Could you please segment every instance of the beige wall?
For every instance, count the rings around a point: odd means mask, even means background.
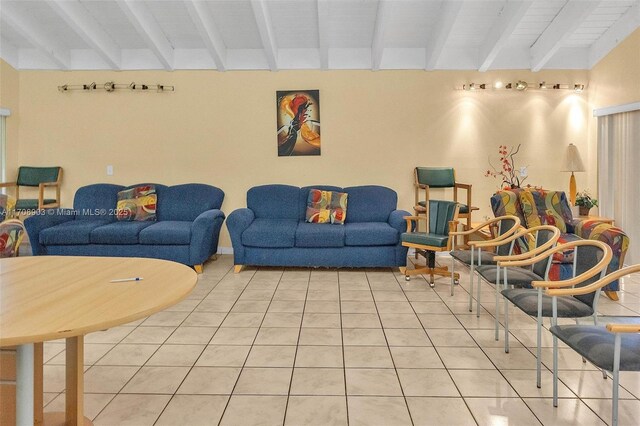
[[[591,108],[589,112],[590,120],[588,135],[589,156],[590,160],[587,167],[595,172],[588,174],[588,185],[596,194],[598,181],[597,170],[597,119],[592,116],[592,109],[618,105],[640,101],[640,84],[637,79],[640,74],[640,29],[638,29],[625,39],[613,50],[593,67],[589,74],[589,101]]]
[[[19,73],[4,61],[0,59],[0,108],[10,109],[12,115],[6,118],[6,123],[7,127],[6,132],[6,137],[8,142],[7,151],[7,178],[14,177],[18,162],[19,140],[19,116]]]
[[[401,208],[410,210],[413,202],[412,171],[415,166],[454,165],[460,181],[474,184],[474,203],[481,208],[477,219],[490,214],[489,198],[500,182],[484,177],[489,154],[497,162],[497,146],[522,143],[519,164],[529,166],[529,183],[564,190],[569,176],[560,170],[564,146],[571,141],[586,151],[588,110],[585,96],[566,92],[497,92],[471,93],[454,89],[469,81],[483,82],[524,80],[571,83],[587,81],[587,71],[530,72],[513,70],[486,73],[464,72],[391,71],[387,72],[351,71],[213,72],[209,71],[143,72],[68,72],[20,71],[20,164],[64,166],[63,204],[70,207],[74,191],[80,186],[97,182],[128,184],[144,181],[164,183],[205,182],[220,187],[227,193],[223,209],[227,214],[245,204],[245,193],[251,186],[268,183],[357,185],[362,184],[383,184],[398,191]],[[320,89],[322,133],[322,157],[277,158],[275,127],[275,93],[276,89]],[[62,84],[102,83],[112,80],[118,82],[159,83],[175,85],[175,93],[83,92],[59,93],[55,88]],[[106,177],[106,165],[114,165],[115,176]],[[224,246],[231,246],[225,229],[220,243]]]

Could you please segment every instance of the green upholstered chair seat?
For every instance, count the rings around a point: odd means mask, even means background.
[[[443,235],[431,233],[423,233],[415,232],[413,233],[403,233],[401,236],[402,243],[403,242],[422,245],[434,247],[446,247],[448,240],[448,235]]]
[[[464,214],[469,213],[469,208],[466,204],[458,203],[459,207],[459,212],[460,214]],[[420,201],[419,200],[418,205],[422,207],[426,207],[426,201]]]
[[[21,199],[16,202],[15,209],[19,211],[26,210],[33,210],[38,209],[38,199]],[[54,203],[57,201],[54,199],[44,199],[44,205]]]
[[[604,369],[609,371],[613,371],[615,334],[607,331],[604,326],[573,325],[551,326],[550,331],[584,358],[599,368]],[[640,371],[640,334],[622,334],[621,336],[620,365],[620,371]]]

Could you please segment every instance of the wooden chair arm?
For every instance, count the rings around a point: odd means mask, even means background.
[[[611,273],[599,280],[586,286],[575,288],[549,288],[546,292],[547,295],[552,296],[579,295],[584,294],[588,294],[598,289],[603,287],[620,278],[631,273],[640,272],[640,265],[633,265],[628,267],[627,267]],[[552,283],[561,283],[564,281],[556,281]],[[545,283],[544,281],[540,283]]]
[[[604,243],[599,241],[591,241],[589,245],[598,245],[604,251],[604,255],[600,261],[590,269],[575,277],[567,280],[555,281],[534,281],[531,283],[532,287],[537,288],[557,289],[574,286],[583,282],[602,272],[602,271],[608,267],[612,257],[612,251],[610,247]],[[601,280],[597,280],[598,285],[594,286],[595,282],[587,286],[569,289],[572,294],[587,294],[607,284],[602,284]],[[590,291],[586,290],[587,287],[591,287]],[[548,294],[552,296],[554,294]]]
[[[550,256],[555,253],[570,249],[580,245],[589,245],[595,240],[578,240],[559,245],[553,248],[535,256],[524,260],[512,261],[503,261],[499,263],[499,266],[529,266],[534,264]]]
[[[455,182],[454,186],[462,189],[471,190],[472,188],[472,184],[467,184]]]
[[[494,218],[482,223],[474,228],[466,231],[458,231],[450,233],[450,235],[470,235],[479,231],[487,226],[504,219],[513,219],[517,225],[520,225],[520,220],[515,216],[506,215]],[[511,234],[503,234],[494,240],[499,240],[507,237]],[[514,229],[518,229],[518,226],[515,226]],[[469,244],[474,243],[473,241],[470,241]]]
[[[3,183],[0,183],[0,188],[7,187],[17,186],[17,182],[7,182]]]
[[[409,222],[413,221],[422,220],[426,220],[426,218],[425,217],[415,216],[404,216],[403,218]]]
[[[640,324],[607,324],[606,327],[608,331],[615,333],[640,333]]]
[[[540,246],[532,249],[524,253],[513,255],[495,256],[494,260],[498,262],[501,261],[514,261],[526,259],[537,255],[547,250],[557,243],[560,236],[560,231],[558,227],[547,225],[543,225],[522,230],[503,241],[502,243],[507,243],[522,237],[527,234],[543,230],[549,230],[553,232],[553,234],[549,240]]]
[[[421,189],[425,189],[429,188],[429,186],[425,184],[414,183],[414,186],[417,188]]]
[[[40,182],[39,187],[48,187],[59,186],[60,184],[60,182],[56,182],[58,181],[54,182],[47,182],[41,183]]]

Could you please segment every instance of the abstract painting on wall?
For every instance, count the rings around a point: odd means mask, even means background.
[[[276,91],[277,109],[277,128],[278,156],[308,156],[321,154],[319,90],[290,90],[290,91]]]

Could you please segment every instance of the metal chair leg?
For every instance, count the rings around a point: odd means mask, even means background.
[[[474,265],[474,250],[472,246],[471,251],[470,271],[469,290],[469,312],[472,312],[472,308],[473,300],[472,296],[473,294],[473,290],[474,270],[475,272]]]
[[[537,387],[541,389],[541,345],[542,323],[542,290],[540,287],[538,290],[538,304],[537,327],[537,332],[536,365],[537,369],[536,382]],[[556,350],[556,348],[553,349]]]
[[[496,265],[496,272],[495,295],[495,313],[494,311],[495,317],[495,340],[498,341],[499,339],[499,314],[500,310],[499,305],[499,299],[500,277],[500,269],[498,265]]]
[[[621,335],[618,333],[616,333],[614,343],[614,361],[613,378],[612,417],[612,426],[618,426],[618,410],[619,388],[619,368],[620,362],[621,340]]]

